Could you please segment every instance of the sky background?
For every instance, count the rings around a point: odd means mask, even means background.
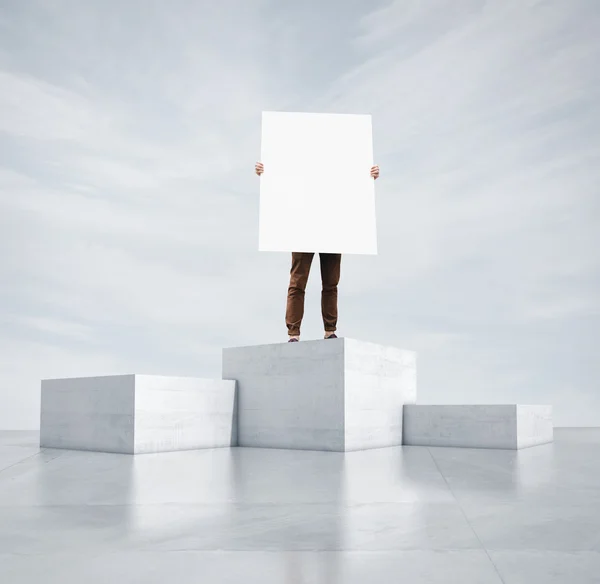
[[[373,114],[375,160],[382,170],[376,185],[379,255],[342,257],[338,335],[418,351],[418,402],[423,403],[551,403],[557,425],[600,426],[600,7],[595,0],[456,0],[232,1],[0,0],[0,429],[38,429],[40,379],[135,372],[220,378],[222,347],[287,341],[284,317],[290,262],[289,253],[258,253],[259,180],[252,172],[260,153],[260,123],[262,110]],[[316,261],[308,283],[303,339],[322,337],[319,269]]]

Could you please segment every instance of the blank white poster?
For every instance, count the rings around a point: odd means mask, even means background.
[[[377,245],[374,179],[370,175],[373,159],[372,122],[369,115],[280,112],[262,112],[261,162],[265,165],[260,180],[259,251],[298,252],[314,252],[377,255]]]

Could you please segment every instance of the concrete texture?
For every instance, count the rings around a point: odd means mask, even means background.
[[[113,376],[43,380],[41,389],[40,447],[134,454],[232,446],[236,442],[236,408],[235,381],[230,381],[190,378],[140,375],[119,375]]]
[[[408,445],[454,447],[517,449],[550,443],[553,439],[552,407],[543,405],[424,405],[411,404],[404,407],[404,444]]]
[[[0,432],[0,582],[8,584],[103,584],[107,582],[157,584],[167,582],[223,584],[384,584],[399,582],[419,584],[533,584],[597,584],[600,571],[600,429],[555,429],[555,442],[526,450],[463,449],[406,446],[346,453],[233,448],[165,453],[135,457],[104,453],[39,449],[37,434]]]
[[[402,406],[416,401],[416,356],[413,352],[345,338],[254,346],[223,349],[222,379],[236,380],[238,384],[239,406],[238,446],[333,451],[347,451],[398,445],[402,443]]]

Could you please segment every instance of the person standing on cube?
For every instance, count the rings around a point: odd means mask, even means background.
[[[305,291],[313,258],[315,252],[292,252],[292,263],[290,273],[290,281],[288,289],[286,312],[286,324],[288,331],[289,342],[299,342],[301,324],[304,313],[304,305]],[[337,328],[338,310],[338,285],[340,277],[341,259],[341,254],[325,253],[319,253],[322,284],[321,305],[325,334],[324,339],[337,338],[335,332]],[[264,171],[264,164],[258,161],[255,166],[255,172],[259,177]],[[379,166],[371,167],[370,174],[373,179],[377,179],[379,175]]]

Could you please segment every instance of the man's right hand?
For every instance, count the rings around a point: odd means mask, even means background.
[[[257,162],[255,166],[255,171],[258,176],[260,176],[264,171],[264,167],[263,163],[259,162]]]

